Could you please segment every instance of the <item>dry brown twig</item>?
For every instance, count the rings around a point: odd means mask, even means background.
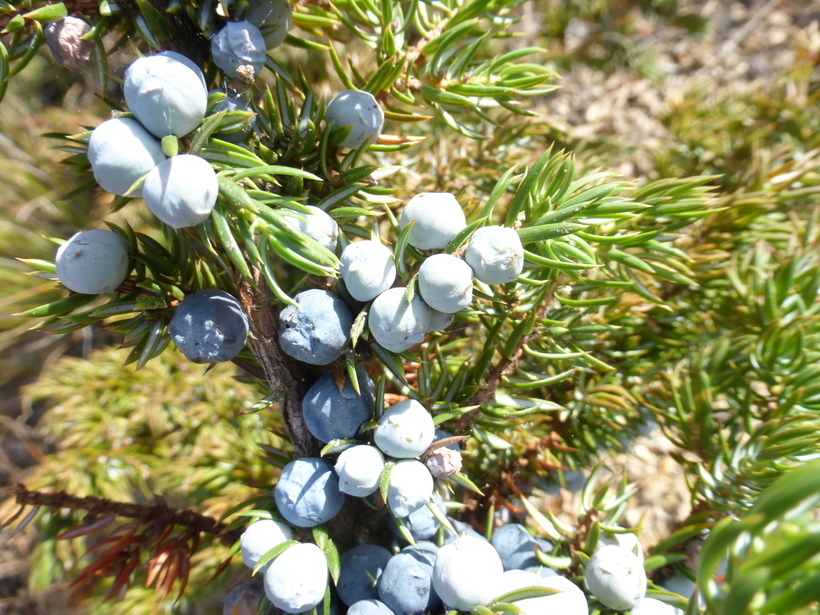
[[[234,545],[242,530],[234,530],[210,517],[188,510],[172,509],[163,502],[151,505],[118,502],[93,496],[79,497],[62,491],[54,492],[31,491],[19,483],[13,490],[20,509],[2,524],[0,530],[13,524],[27,508],[31,508],[12,534],[18,533],[34,518],[41,507],[85,511],[86,515],[80,524],[58,535],[56,539],[66,540],[91,535],[109,526],[117,517],[131,519],[89,548],[88,554],[95,556],[92,561],[72,582],[71,600],[77,602],[92,584],[104,577],[114,577],[114,582],[104,600],[121,599],[132,582],[133,574],[142,562],[144,553],[151,552],[146,563],[148,571],[146,587],[153,585],[161,592],[163,598],[168,596],[176,580],[180,580],[177,601],[181,597],[187,585],[190,569],[190,559],[198,550],[202,534],[208,534],[226,545]]]

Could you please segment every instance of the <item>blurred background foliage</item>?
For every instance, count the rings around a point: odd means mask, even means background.
[[[502,175],[515,164],[531,168],[550,146],[553,160],[574,164],[575,178],[599,171],[615,172],[626,181],[612,184],[612,200],[661,206],[686,193],[682,217],[641,215],[634,232],[663,228],[663,243],[596,244],[592,268],[575,259],[526,295],[505,298],[521,312],[548,301],[549,318],[525,347],[516,368],[475,421],[465,471],[484,491],[486,498],[464,497],[465,516],[481,531],[494,515],[519,518],[558,541],[547,562],[578,576],[600,528],[643,523],[653,581],[660,583],[676,572],[699,578],[714,613],[810,613],[819,595],[788,596],[798,579],[818,579],[820,562],[810,554],[783,570],[771,562],[803,541],[817,541],[817,484],[807,470],[787,484],[790,469],[820,456],[820,320],[817,224],[820,220],[820,120],[818,109],[820,15],[811,2],[532,1],[516,9],[523,17],[512,41],[493,41],[494,50],[531,45],[546,49],[539,60],[562,89],[535,95],[523,104],[540,115],[528,119],[494,108],[495,126],[459,116],[460,137],[441,114],[423,123],[388,123],[386,133],[426,136],[428,140],[401,153],[371,153],[379,165],[402,164],[389,183],[399,201],[425,189],[463,194],[474,213]],[[203,373],[170,349],[138,371],[122,365],[129,351],[115,349],[121,339],[102,327],[55,336],[28,331],[31,322],[11,315],[62,295],[49,280],[33,276],[14,257],[51,260],[56,246],[46,239],[122,218],[110,213],[111,202],[58,162],[66,156],[44,132],[78,133],[109,115],[96,73],[63,71],[43,49],[10,84],[0,108],[0,182],[4,186],[0,225],[0,376],[3,439],[0,472],[5,482],[140,503],[164,502],[217,517],[275,480],[276,468],[262,458],[260,444],[287,451],[274,412],[242,413],[266,394],[229,364]],[[21,533],[3,546],[0,612],[68,612],[62,591],[83,565],[84,539],[48,541],[82,520],[78,515],[55,510],[36,519],[36,533]],[[222,544],[208,544],[197,556],[188,587],[176,607],[137,582],[122,602],[101,604],[105,582],[76,607],[78,613],[220,612],[225,588],[242,570],[237,562],[215,584],[208,581],[229,552]],[[414,386],[422,398],[451,388],[453,401],[467,402],[472,391],[459,387],[460,351],[485,339],[452,335],[436,340],[437,352],[415,367]],[[342,85],[331,61],[317,62],[315,50],[288,46],[274,55],[290,75],[300,66],[318,94],[328,97]],[[680,471],[612,480],[624,450],[627,476],[636,440],[665,449]],[[656,520],[651,506],[629,511],[643,484],[667,479],[683,507]],[[736,610],[745,574],[750,573],[765,593],[746,611]],[[494,321],[499,304],[489,303],[466,320],[460,332]],[[706,544],[700,570],[692,547],[719,520],[715,541]],[[157,235],[149,220],[130,210],[128,221],[137,231]],[[561,239],[552,246],[579,259],[584,245]],[[132,53],[127,44],[109,60],[113,75]],[[718,562],[729,554],[724,586],[713,587]],[[617,280],[641,280],[645,293],[617,287]],[[500,339],[524,334],[508,321]],[[762,492],[794,504],[776,509]],[[358,49],[349,39],[344,47],[356,63]],[[485,141],[466,137],[470,130],[485,130]],[[619,236],[618,219],[612,219],[607,235]],[[108,83],[106,94],[117,98],[116,84]],[[777,524],[761,526],[760,513]],[[666,596],[685,609],[687,600]]]
[[[168,351],[140,370],[122,366],[123,354],[114,348],[94,350],[88,358],[64,356],[42,377],[24,390],[24,403],[35,404],[43,400],[61,401],[51,406],[42,420],[40,433],[51,450],[27,482],[28,489],[53,489],[141,504],[164,503],[175,509],[191,508],[218,519],[237,503],[257,495],[258,489],[274,482],[274,467],[262,459],[260,445],[287,451],[287,442],[269,431],[277,426],[262,414],[245,412],[256,400],[255,388],[237,381],[232,367],[217,366],[203,379],[201,371]],[[77,524],[77,517],[56,512],[46,514],[40,523],[42,538],[32,552],[31,589],[43,590],[59,579],[75,577],[87,563],[82,557],[85,539],[51,540]],[[190,580],[197,601],[205,605],[216,601],[231,578],[220,576],[218,584],[209,582],[226,555],[225,547],[217,545],[200,550]],[[145,570],[134,590],[112,608],[118,613],[161,611],[160,593],[139,588],[146,580]],[[105,594],[111,582],[97,588]],[[179,608],[187,609],[187,598]]]

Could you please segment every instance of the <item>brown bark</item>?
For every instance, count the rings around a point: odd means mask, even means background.
[[[299,364],[284,353],[279,343],[278,332],[278,315],[273,307],[272,296],[264,281],[257,272],[256,278],[257,288],[253,287],[245,281],[240,282],[240,299],[249,318],[254,336],[249,341],[249,345],[259,361],[272,391],[280,393],[283,419],[291,439],[294,457],[318,457],[321,449],[320,442],[307,430],[302,411],[302,400],[307,388],[307,383]]]
[[[284,422],[291,440],[294,458],[319,457],[322,445],[307,429],[302,410],[302,402],[308,386],[301,364],[284,353],[279,343],[278,330],[278,315],[272,303],[273,298],[263,279],[257,272],[256,279],[257,289],[244,281],[240,285],[240,298],[249,317],[254,335],[249,343],[260,364],[272,391],[281,393],[280,402]],[[346,498],[342,511],[328,523],[335,542],[342,551],[355,545],[356,528],[361,519],[361,502],[354,498]]]

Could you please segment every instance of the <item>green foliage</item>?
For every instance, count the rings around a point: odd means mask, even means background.
[[[81,496],[96,496],[122,502],[152,503],[158,499],[177,509],[192,507],[218,518],[239,502],[255,495],[255,488],[272,483],[277,470],[263,460],[260,445],[287,451],[287,442],[270,431],[278,429],[274,417],[244,413],[257,397],[256,387],[237,381],[235,370],[221,365],[204,374],[204,368],[179,361],[179,357],[168,351],[138,370],[122,366],[125,353],[111,349],[95,352],[89,359],[63,357],[26,393],[30,402],[48,399],[56,401],[42,421],[45,436],[54,443],[54,451],[43,459],[26,481],[32,489],[57,489]],[[87,550],[86,538],[53,541],[54,537],[83,521],[78,515],[59,510],[42,512],[38,524],[44,540],[34,553],[31,586],[38,589],[79,571],[76,553]],[[224,546],[213,542],[200,551],[182,604],[202,600],[204,591],[211,599],[231,580],[228,574],[215,586],[207,582],[230,551]],[[98,607],[109,612],[125,613],[160,605],[158,593],[132,588],[120,603]],[[145,571],[140,573],[144,585]]]
[[[784,474],[760,495],[748,514],[738,519],[726,518],[717,525],[704,545],[699,580],[708,605],[716,614],[741,613],[745,614],[810,613],[820,598],[820,569],[817,519],[815,514],[820,500],[820,463],[815,460]],[[718,585],[711,580],[723,560],[726,564],[726,582]]]
[[[17,261],[14,257],[25,257],[39,261],[53,260],[56,247],[47,237],[62,236],[67,228],[79,228],[104,215],[99,205],[84,195],[68,195],[77,186],[74,178],[52,170],[58,167],[65,154],[52,149],[53,142],[41,135],[39,131],[64,130],[67,123],[76,124],[87,120],[74,112],[48,108],[48,94],[38,90],[38,84],[59,82],[56,72],[41,56],[36,56],[25,70],[14,77],[0,106],[0,123],[2,134],[0,141],[0,180],[4,186],[5,201],[0,210],[0,386],[22,379],[36,378],[40,364],[56,348],[60,347],[61,340],[28,333],[32,322],[12,315],[62,297],[63,293],[40,275],[26,276],[35,266]],[[19,119],[36,116],[36,132]],[[31,362],[17,360],[21,351],[33,358]]]
[[[806,187],[794,191],[793,184],[780,182],[777,173],[756,192],[729,199],[733,206],[708,221],[702,231],[711,253],[696,256],[701,262],[693,267],[699,284],[676,299],[683,306],[697,306],[677,312],[684,316],[669,324],[666,361],[678,361],[673,369],[664,370],[656,390],[649,390],[645,400],[670,431],[670,437],[684,450],[696,453],[700,462],[689,461],[694,491],[726,515],[752,505],[758,492],[804,456],[817,450],[817,409],[813,384],[817,376],[818,320],[816,299],[819,281],[817,266],[817,211],[810,195],[816,193],[817,164],[810,160],[799,167],[787,162],[785,168],[799,169],[795,176],[805,180]]]

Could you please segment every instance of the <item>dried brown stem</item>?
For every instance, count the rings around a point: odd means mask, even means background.
[[[44,506],[54,509],[61,508],[86,511],[91,519],[111,517],[122,517],[134,519],[152,525],[181,526],[198,533],[206,533],[216,536],[223,544],[232,545],[238,538],[242,530],[229,530],[228,526],[210,517],[188,510],[173,509],[162,503],[147,505],[119,502],[93,496],[79,497],[62,491],[54,492],[29,491],[23,484],[17,484],[14,488],[15,500],[22,506]]]

